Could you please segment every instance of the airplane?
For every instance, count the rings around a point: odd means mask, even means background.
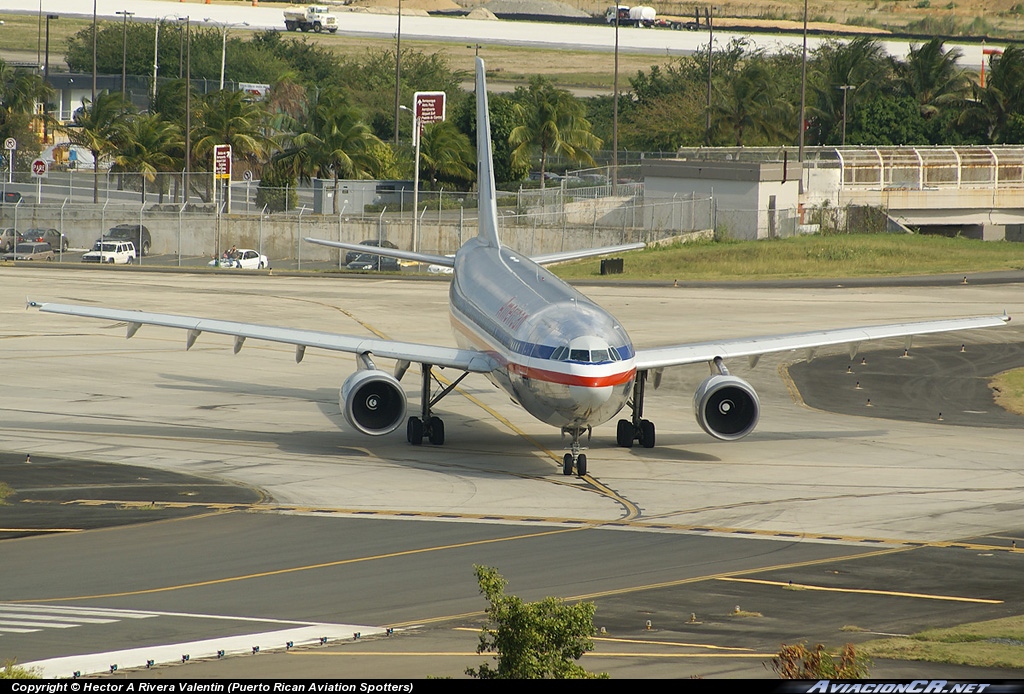
[[[298,363],[309,346],[355,354],[358,369],[343,382],[338,399],[345,419],[358,432],[376,436],[389,434],[405,423],[407,441],[413,445],[445,443],[444,421],[432,409],[470,373],[483,374],[536,419],[560,429],[571,441],[562,460],[562,474],[584,477],[588,473],[582,438],[628,407],[632,415],[617,421],[616,442],[621,447],[655,447],[655,424],[643,416],[647,382],[657,387],[665,368],[706,362],[712,372],[695,391],[692,407],[699,426],[716,440],[735,441],[751,433],[758,423],[761,402],[751,384],[729,372],[725,359],[747,357],[752,367],[763,354],[849,344],[851,359],[864,341],[896,337],[909,338],[915,335],[1001,326],[1010,320],[1008,316],[984,316],[839,329],[637,349],[615,317],[544,268],[546,264],[643,248],[639,243],[529,257],[502,245],[499,234],[484,61],[476,59],[477,151],[479,206],[478,234],[466,241],[452,257],[386,248],[372,248],[374,254],[453,268],[449,294],[450,321],[458,348],[167,314],[52,303],[30,304],[45,312],[124,322],[130,339],[143,324],[187,329],[186,349],[190,349],[202,331],[233,336],[236,355],[248,338],[294,345]],[[401,380],[413,363],[421,365],[420,414],[407,417],[408,402]],[[305,242],[367,253],[367,246],[306,237]],[[463,372],[446,386],[432,372],[434,366]],[[379,369],[375,358],[395,360],[394,373]]]

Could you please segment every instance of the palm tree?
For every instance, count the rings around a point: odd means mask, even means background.
[[[718,86],[712,106],[712,116],[713,130],[719,134],[721,139],[737,146],[766,144],[778,140],[791,120],[789,104],[780,97],[775,81],[762,57],[755,55],[744,62]]]
[[[869,37],[858,37],[846,43],[830,41],[822,45],[815,53],[808,83],[811,92],[808,111],[818,144],[838,144],[841,140],[844,96],[849,101],[848,106],[847,122],[852,121],[853,104],[857,101],[866,102],[888,86],[891,68],[883,47],[875,40]]]
[[[513,165],[529,167],[534,150],[540,150],[540,183],[543,190],[545,172],[549,155],[562,155],[575,162],[593,165],[593,159],[587,150],[599,148],[603,142],[591,133],[591,124],[585,117],[585,106],[567,90],[555,88],[548,80],[534,75],[527,90],[518,87],[515,97],[516,101],[513,107],[518,124],[509,134],[509,142],[513,149]]]
[[[98,195],[99,167],[101,159],[116,150],[121,142],[126,118],[131,111],[130,104],[126,103],[118,92],[104,91],[97,95],[95,102],[83,101],[83,106],[76,110],[71,123],[60,127],[71,143],[88,149],[93,157],[94,183],[94,203],[98,203]]]
[[[224,90],[211,93],[203,102],[197,114],[199,123],[193,127],[193,153],[197,161],[207,161],[212,154],[214,146],[220,144],[231,144],[233,157],[255,163],[265,158],[275,144],[265,133],[264,124],[267,118],[267,113],[259,102],[247,101],[245,92]]]
[[[291,146],[275,158],[300,179],[307,180],[313,176],[334,178],[333,212],[339,214],[338,188],[341,178],[369,178],[377,174],[381,166],[378,153],[383,144],[362,119],[359,111],[348,103],[337,90],[329,89],[316,93],[307,106],[302,131],[291,137]]]
[[[937,37],[922,45],[912,45],[907,60],[895,63],[896,78],[904,95],[914,98],[920,106],[921,114],[927,119],[934,117],[944,107],[960,102],[968,95],[969,81],[966,75],[966,70],[958,65],[963,53],[958,49],[944,50],[943,41]]]
[[[35,116],[37,103],[46,103],[53,92],[40,77],[22,69],[11,69],[0,59],[0,139],[12,137],[21,143],[16,153],[21,154],[23,159],[34,157],[39,148],[39,141],[35,131],[31,126],[31,121]]]
[[[468,137],[463,133],[450,121],[443,121],[424,127],[420,143],[420,166],[421,176],[430,181],[435,188],[440,179],[470,184],[475,180],[475,153]]]
[[[175,124],[166,120],[158,113],[144,115],[132,115],[126,118],[122,133],[122,143],[115,155],[112,170],[123,172],[139,173],[143,181],[141,187],[142,200],[145,201],[146,184],[156,181],[157,174],[176,170],[179,160],[173,153],[183,148],[183,136],[179,127]],[[160,199],[162,203],[165,185],[161,184],[159,187]]]
[[[1006,142],[1014,115],[1024,114],[1024,50],[1016,46],[1012,45],[1006,47],[1001,55],[992,55],[990,66],[989,77],[985,86],[972,85],[973,98],[968,101],[967,107],[961,113],[958,120],[961,125],[980,124],[989,143]]]

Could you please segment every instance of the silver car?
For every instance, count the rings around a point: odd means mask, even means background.
[[[50,244],[43,242],[23,242],[15,245],[15,251],[3,254],[2,258],[6,260],[29,261],[37,260],[54,261],[54,254]]]

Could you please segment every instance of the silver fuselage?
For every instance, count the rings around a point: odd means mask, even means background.
[[[506,247],[494,247],[474,237],[456,253],[454,278],[450,290],[451,322],[459,347],[486,351],[503,366],[487,376],[537,419],[556,427],[582,429],[607,422],[621,410],[630,395],[635,376],[634,349],[627,334],[614,317],[530,259]]]

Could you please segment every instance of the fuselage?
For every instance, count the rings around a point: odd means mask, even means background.
[[[537,419],[561,428],[582,429],[607,422],[621,410],[630,395],[635,375],[634,350],[628,335],[614,317],[532,260],[506,247],[496,247],[474,237],[456,253],[454,278],[450,290],[451,321],[457,343],[463,348],[486,351],[503,366],[487,376]]]

